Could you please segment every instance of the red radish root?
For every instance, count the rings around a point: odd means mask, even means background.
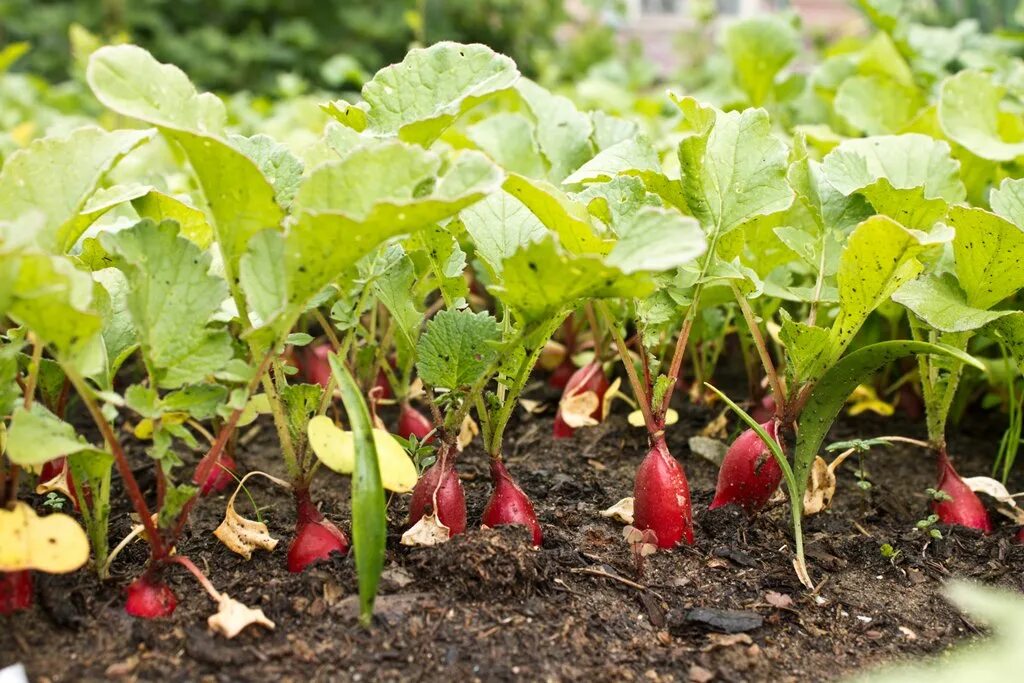
[[[682,542],[693,544],[692,514],[689,487],[683,468],[670,454],[664,437],[659,436],[637,470],[634,492],[634,526],[642,531],[651,529],[656,535],[659,548],[671,548]]]
[[[768,421],[775,416],[777,409],[776,403],[773,395],[769,394],[763,397],[751,413],[752,418],[757,422],[762,424]]]
[[[978,496],[965,484],[952,465],[946,452],[943,448],[938,453],[939,481],[936,488],[950,496],[952,500],[932,501],[932,512],[937,515],[941,523],[949,525],[957,525],[980,530],[987,534],[992,531],[991,521],[985,508]]]
[[[491,476],[495,487],[484,511],[482,521],[483,525],[493,528],[502,525],[521,525],[526,527],[532,532],[533,546],[542,545],[542,532],[530,499],[511,477],[500,459],[492,458],[490,466]]]
[[[597,398],[597,405],[589,416],[598,422],[603,421],[603,404],[605,395],[609,387],[609,383],[605,375],[603,367],[600,362],[595,361],[584,366],[575,371],[566,383],[562,398],[563,404],[566,400],[587,392],[593,392]],[[566,423],[562,415],[562,407],[560,406],[554,420],[553,434],[554,438],[568,438],[573,436],[575,429]]]
[[[419,441],[423,442],[433,429],[433,424],[417,409],[406,403],[401,406],[398,422],[398,435],[405,439],[409,439],[412,436],[416,436]],[[433,441],[433,435],[426,442],[428,443]]]
[[[708,509],[715,509],[731,503],[739,505],[750,516],[765,506],[779,486],[783,475],[782,471],[767,445],[753,429],[747,429],[737,437],[726,453],[719,471],[715,497]],[[770,437],[778,441],[776,420],[770,419],[761,425]]]
[[[287,559],[288,570],[293,573],[299,573],[315,562],[326,559],[333,553],[346,553],[348,549],[348,539],[330,520],[325,519],[313,503],[308,490],[297,490],[295,494],[297,513],[296,534],[289,548]]]
[[[30,570],[21,570],[23,571],[0,572],[0,616],[7,616],[19,611],[27,609],[33,604],[33,580]]]
[[[237,470],[236,462],[229,454],[222,453],[219,459],[209,471],[204,482],[200,482],[198,467],[193,476],[193,484],[200,486],[201,495],[205,496],[213,492],[218,493],[233,485],[235,480],[231,473]]]
[[[555,368],[549,376],[547,381],[549,386],[556,389],[562,389],[564,390],[576,370],[575,366],[568,358]]]
[[[441,457],[436,463],[423,472],[414,489],[410,503],[409,516],[409,525],[414,525],[426,514],[434,512],[436,491],[436,514],[439,522],[449,528],[451,537],[466,531],[466,506],[463,488],[454,466],[447,458]]]
[[[146,619],[154,619],[169,616],[174,612],[177,606],[177,599],[169,587],[163,582],[145,574],[131,583],[126,590],[127,596],[125,608],[128,613],[133,616]]]
[[[327,357],[332,349],[328,342],[304,347],[297,355],[302,376],[307,383],[318,384],[326,388],[330,382],[331,372]]]

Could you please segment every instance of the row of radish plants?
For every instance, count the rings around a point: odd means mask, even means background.
[[[1024,274],[1023,85],[1015,44],[970,30],[922,28],[878,12],[876,32],[830,49],[811,66],[791,21],[771,16],[730,25],[702,86],[637,93],[594,78],[562,94],[523,78],[511,60],[480,45],[442,43],[416,50],[367,81],[356,104],[340,99],[262,115],[287,145],[239,117],[235,103],[196,89],[183,72],[130,45],[100,47],[88,57],[83,76],[96,102],[94,123],[59,126],[6,156],[0,176],[0,307],[5,315],[0,360],[3,461],[0,486],[0,613],[11,613],[32,603],[32,571],[65,573],[89,564],[104,579],[127,542],[148,543],[150,561],[126,590],[127,612],[146,619],[172,614],[177,600],[163,578],[176,567],[192,572],[219,607],[210,626],[229,636],[267,617],[217,590],[179,546],[190,512],[214,491],[232,492],[217,537],[245,558],[277,546],[264,523],[234,509],[247,477],[262,476],[293,493],[298,515],[286,562],[293,573],[349,546],[349,538],[310,496],[310,483],[327,469],[352,476],[351,534],[364,617],[369,618],[384,557],[388,492],[412,494],[403,544],[439,544],[475,525],[524,524],[538,547],[544,538],[530,501],[502,460],[504,436],[532,376],[563,388],[553,435],[562,439],[603,420],[616,396],[631,404],[650,445],[636,472],[634,497],[619,507],[643,544],[667,550],[695,541],[687,476],[665,441],[680,400],[722,401],[748,425],[724,455],[712,508],[733,503],[755,516],[783,484],[792,514],[793,566],[803,584],[814,586],[803,552],[802,518],[828,507],[835,489],[835,469],[848,453],[899,439],[922,445],[921,467],[938,467],[930,520],[993,532],[993,518],[973,488],[993,494],[1009,517],[1001,533],[1022,520],[997,478],[960,479],[946,450],[947,420],[964,411],[1006,406],[1010,425],[994,460],[996,477],[1006,481],[1020,437],[1019,365],[1024,356],[1024,313],[1015,309]],[[852,393],[876,390],[926,419],[927,442],[896,435],[856,442],[830,463],[822,454],[826,433]],[[457,460],[475,438],[489,458],[493,492],[481,519],[468,519]],[[257,418],[274,423],[281,460],[276,472],[241,475],[242,429]],[[725,397],[709,381],[731,335],[750,377],[749,396]],[[112,489],[130,503],[137,524],[128,538],[109,538]],[[152,491],[136,480],[140,461],[154,470]],[[397,424],[384,424],[377,409],[397,405]]]

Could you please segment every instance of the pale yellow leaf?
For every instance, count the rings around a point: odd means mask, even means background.
[[[451,535],[450,528],[445,525],[433,514],[426,514],[403,534],[401,540],[401,545],[412,546],[434,546],[448,541]]]
[[[310,420],[307,431],[310,445],[319,460],[330,469],[343,474],[352,474],[355,462],[354,439],[352,432],[340,429],[327,416],[316,416]],[[404,493],[412,490],[417,480],[417,473],[415,465],[402,446],[391,434],[381,429],[373,429],[373,433],[383,486],[390,491]]]
[[[634,520],[634,497],[627,497],[620,500],[610,507],[600,512],[600,516],[615,519],[626,524],[632,524]]]
[[[32,569],[54,574],[67,573],[80,568],[89,559],[89,543],[84,531],[72,517],[58,512],[40,518],[32,508],[22,502],[17,502],[11,510],[0,509],[0,570],[5,572]]]

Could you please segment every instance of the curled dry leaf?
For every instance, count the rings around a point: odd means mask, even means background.
[[[812,465],[807,487],[804,495],[803,510],[805,515],[811,515],[816,514],[829,507],[836,490],[836,479],[833,468],[820,456],[816,456]]]
[[[51,492],[57,492],[70,499],[74,499],[68,479],[69,467],[64,465],[54,477],[44,482],[40,482],[35,489],[36,495],[44,495]]]
[[[767,591],[765,595],[765,601],[772,606],[779,609],[787,609],[792,607],[794,603],[793,599],[790,595],[779,593],[775,591]]]
[[[701,431],[699,435],[705,437],[719,439],[723,440],[727,438],[728,434],[728,420],[727,415],[728,409],[721,412],[718,416],[707,424]]]
[[[547,409],[547,404],[541,401],[522,398],[518,400],[520,404],[529,414],[543,414]]]
[[[564,397],[560,403],[561,415],[563,420],[569,427],[578,428],[597,425],[598,421],[591,416],[599,407],[600,403],[597,393],[593,391],[585,391],[574,395]]]
[[[61,513],[54,513],[40,518],[31,507],[22,502],[17,502],[11,510],[0,509],[0,572],[10,572],[32,569],[55,574],[72,572],[85,564],[89,557],[89,543],[84,531],[72,517]]]
[[[998,501],[997,510],[1019,524],[1024,524],[1024,511],[1017,504],[1015,499],[1001,482],[986,476],[963,478],[963,482],[975,493],[982,492]]]
[[[457,449],[460,453],[470,444],[475,436],[479,434],[479,428],[477,424],[468,414],[463,421],[457,440]]]
[[[614,519],[625,524],[632,524],[634,520],[634,497],[627,497],[620,500],[610,507],[600,512],[601,516]]]
[[[234,507],[235,499],[249,478],[255,476],[262,476],[275,483],[287,489],[292,488],[288,483],[275,477],[259,471],[254,471],[245,475],[238,484],[234,492],[227,502],[224,520],[213,533],[226,547],[248,560],[255,549],[262,548],[270,552],[276,547],[279,541],[270,536],[267,525],[261,522],[245,518],[238,514]]]
[[[276,624],[267,618],[260,608],[253,609],[230,597],[225,592],[218,596],[218,612],[208,617],[208,625],[210,629],[230,639],[236,636],[249,625],[256,624],[264,626],[270,629],[274,629]]]
[[[402,535],[401,544],[408,546],[432,546],[449,541],[451,534],[450,528],[440,522],[436,515],[432,513],[424,516]]]

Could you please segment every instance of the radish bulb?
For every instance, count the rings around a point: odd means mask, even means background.
[[[331,522],[323,517],[312,501],[308,489],[295,492],[297,511],[296,534],[289,548],[287,559],[288,570],[293,573],[299,573],[315,562],[326,559],[333,553],[346,553],[348,549],[348,541],[344,534]]]
[[[939,480],[936,489],[948,495],[952,500],[932,501],[932,510],[943,524],[957,525],[980,530],[987,534],[993,530],[987,511],[979,498],[960,477],[952,465],[944,449],[938,452]]]
[[[177,605],[177,599],[169,587],[163,582],[144,574],[129,585],[126,590],[127,596],[125,608],[129,615],[145,619],[154,619],[169,616],[174,612]]]
[[[604,418],[604,397],[610,385],[605,375],[601,363],[594,361],[575,371],[566,384],[554,421],[553,434],[554,438],[568,438],[572,436],[576,428],[600,423]]]
[[[407,403],[403,403],[401,407],[398,422],[398,435],[407,440],[413,435],[421,442],[428,443],[433,441],[433,434],[427,441],[423,441],[433,429],[433,424],[419,410]]]
[[[637,470],[634,491],[634,526],[641,531],[650,530],[656,535],[658,547],[671,548],[682,542],[693,544],[692,513],[688,483],[682,466],[670,454],[663,436],[657,438]]]
[[[756,407],[752,410],[751,415],[755,421],[762,424],[768,421],[775,416],[777,408],[773,395],[767,393],[760,401]]]
[[[235,480],[231,473],[237,469],[237,464],[231,456],[222,452],[219,459],[209,471],[204,482],[200,482],[198,468],[193,476],[192,483],[200,487],[200,495],[205,496],[213,492],[218,493],[233,485]]]
[[[542,532],[530,499],[512,478],[500,459],[492,457],[490,466],[491,476],[495,487],[484,511],[482,521],[483,525],[493,528],[502,525],[521,525],[526,527],[532,532],[533,546],[542,545]]]
[[[301,373],[306,382],[319,385],[326,388],[330,382],[331,372],[328,360],[328,355],[332,350],[330,344],[325,343],[303,347],[299,353],[298,358]]]
[[[768,447],[753,429],[747,429],[737,437],[726,453],[720,468],[715,496],[708,509],[715,509],[731,503],[739,505],[749,515],[753,515],[765,505],[779,486],[783,475],[781,468]],[[770,437],[778,441],[776,420],[771,419],[761,425]]]
[[[450,537],[466,531],[466,506],[463,488],[454,466],[447,457],[441,456],[437,462],[422,473],[413,491],[409,511],[409,523],[414,526],[425,514],[436,514],[438,521],[449,529]]]
[[[8,572],[0,572],[0,616],[6,616],[29,608],[33,602],[33,580],[30,570],[21,570]]]

